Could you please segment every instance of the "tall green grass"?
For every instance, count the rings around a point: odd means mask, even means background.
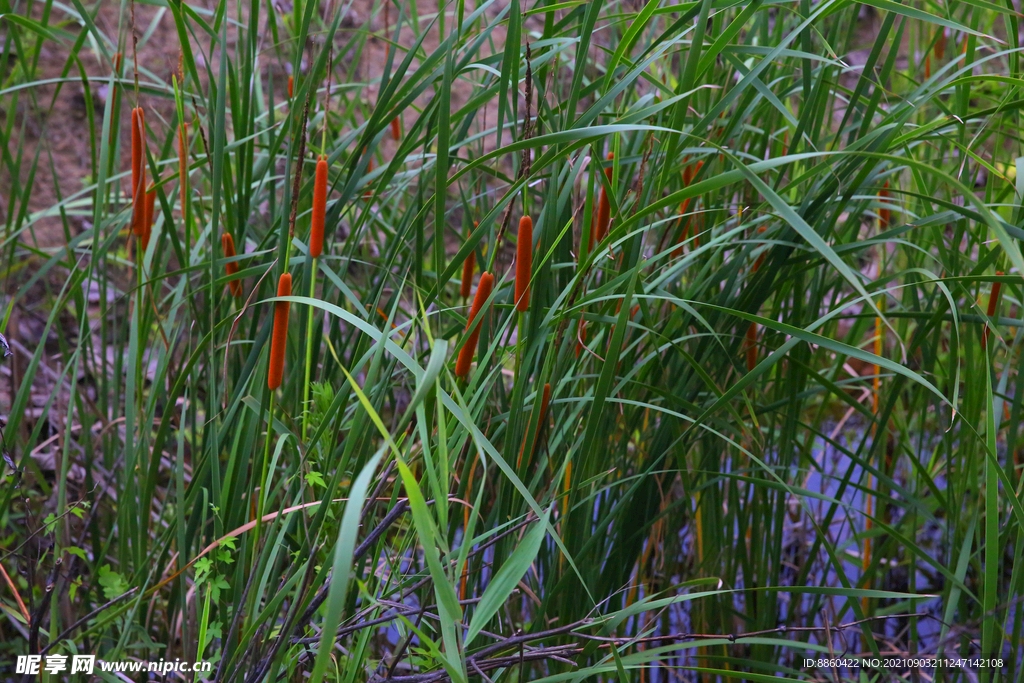
[[[712,2],[360,3],[122,3],[115,13],[103,4],[5,1],[2,28],[4,332],[15,351],[5,362],[4,487],[0,492],[0,668],[12,677],[15,654],[91,653],[105,660],[212,660],[218,680],[454,681],[871,679],[1021,681],[1023,510],[1019,464],[1022,226],[1019,16],[1009,3]],[[144,254],[130,231],[129,108],[146,110],[148,176],[157,180],[152,238]],[[57,104],[82,92],[89,176],[71,179],[51,145]],[[836,670],[803,665],[805,657],[881,658],[897,655],[1001,658],[1001,667]],[[524,214],[534,221],[529,309],[515,310],[515,227]],[[308,246],[317,155],[329,160],[324,253],[311,259]],[[275,308],[290,302],[281,387],[266,383]],[[181,67],[163,78],[149,40],[178,36]],[[474,328],[480,330],[471,371],[458,378],[455,361]],[[469,309],[482,271],[495,281],[469,326]],[[179,124],[187,123],[187,178],[179,174]],[[474,282],[462,296],[463,262],[474,255]],[[606,202],[610,223],[605,236],[593,226]],[[990,313],[987,296],[1001,282],[1000,304]],[[238,254],[225,257],[222,236],[231,235]],[[287,272],[292,296],[275,297]]]

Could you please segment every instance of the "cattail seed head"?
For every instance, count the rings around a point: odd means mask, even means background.
[[[456,376],[463,377],[467,375],[474,357],[478,341],[480,326],[479,314],[481,309],[491,293],[493,282],[493,275],[485,271],[481,276],[471,308],[466,330],[469,335],[458,356],[456,367]]]
[[[222,247],[225,258],[231,258],[237,256],[234,240],[230,233],[225,232],[222,236]],[[237,297],[241,295],[241,282],[237,279],[231,279],[229,285],[232,296]],[[239,264],[236,262],[230,262],[225,265],[226,273],[230,276],[236,274],[239,270]]]
[[[937,60],[943,60],[946,44],[946,36],[944,28],[940,28],[934,47],[934,54]]]
[[[516,310],[524,312],[528,309],[530,292],[529,287],[532,268],[532,218],[524,215],[520,220],[517,242],[517,255],[515,285],[515,292]]]
[[[321,155],[317,163],[314,187],[311,226],[309,248],[310,254],[314,259],[321,255],[323,246],[328,176],[328,165],[326,155]]]
[[[463,299],[468,298],[471,290],[473,271],[474,273],[476,255],[475,251],[471,251],[463,264],[463,270],[460,295]]]
[[[156,194],[154,183],[151,182],[145,196],[144,221],[142,234],[140,236],[140,241],[141,251],[144,253],[147,249],[154,220],[154,213]]]
[[[757,363],[757,350],[756,346],[757,334],[757,323],[751,323],[747,330],[744,345],[746,356],[746,360],[748,372],[752,372]]]
[[[288,81],[288,95],[289,99],[293,98],[294,94],[294,76],[289,74]]]
[[[400,118],[396,116],[391,123],[391,132],[393,140],[398,141],[401,136],[401,127]]]
[[[141,235],[144,229],[145,215],[145,188],[146,184],[145,151],[145,133],[144,114],[141,106],[132,110],[132,189],[133,205],[132,230],[137,237]]]
[[[275,305],[274,321],[268,373],[268,386],[271,390],[275,390],[281,385],[283,374],[290,303],[285,301],[277,301]],[[291,273],[285,273],[280,276],[277,295],[279,297],[291,296]]]

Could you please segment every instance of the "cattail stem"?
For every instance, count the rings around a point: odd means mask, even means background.
[[[260,471],[260,483],[257,501],[256,525],[254,530],[253,543],[254,550],[258,547],[267,494],[266,488],[270,458],[270,452],[274,429],[273,427],[275,406],[275,392],[270,389],[267,416],[267,433]]]
[[[120,87],[119,82],[121,73],[122,53],[118,52],[113,59],[114,80],[111,107],[111,114],[110,131],[109,136],[112,144],[116,132]]]
[[[191,238],[189,228],[190,203],[189,190],[188,165],[188,123],[184,122],[179,125],[178,138],[179,172],[180,195],[183,229],[185,234],[186,248],[186,256],[190,255]]]
[[[476,254],[474,249],[469,254],[463,264],[462,278],[460,290],[460,294],[463,300],[467,299],[471,291],[472,282],[472,278],[475,266]],[[474,228],[478,227],[478,222],[474,220]]]
[[[303,407],[302,436],[303,444],[306,443],[311,407],[309,401],[309,397],[311,389],[311,376],[313,360],[313,331],[315,306],[308,306],[307,326],[305,332],[306,339],[305,362],[305,373],[303,393]],[[309,299],[315,299],[315,287],[318,265],[318,258],[314,258],[311,265],[311,274],[309,288]]]

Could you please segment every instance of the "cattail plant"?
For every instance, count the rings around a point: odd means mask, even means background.
[[[746,355],[746,360],[748,372],[752,372],[756,365],[757,361],[757,350],[756,346],[757,336],[757,324],[753,322],[748,326],[744,343]]]
[[[400,140],[401,134],[401,128],[400,117],[396,116],[391,123],[391,129],[392,139],[396,141]]]
[[[189,124],[187,122],[179,124],[178,139],[179,171],[179,179],[182,195],[186,193],[187,189],[188,163],[187,151],[188,149],[188,128]],[[181,200],[184,201],[184,195]]]
[[[328,175],[328,165],[326,155],[321,155],[317,163],[314,187],[310,238],[309,245],[309,253],[314,258],[318,258],[322,252],[324,233]]]
[[[289,74],[288,81],[287,90],[289,99],[292,99],[294,95],[294,76]]]
[[[283,374],[287,336],[290,302],[284,301],[276,301],[275,306],[272,340],[268,370],[268,386],[271,390],[275,390],[281,385]],[[283,273],[279,279],[277,297],[290,297],[292,280],[290,273]]]
[[[531,457],[536,447],[537,439],[542,428],[545,424],[550,396],[550,383],[545,383],[542,394],[539,419],[537,429],[531,448]],[[526,446],[528,433],[524,435],[523,442],[517,463],[517,469],[521,468]]]
[[[946,44],[946,36],[945,29],[940,27],[939,32],[934,47],[934,54],[937,60],[943,60]]]
[[[528,310],[530,292],[529,288],[532,266],[532,219],[528,216],[524,216],[520,219],[517,243],[517,251],[515,283],[515,292],[516,310],[524,313]]]
[[[481,309],[490,295],[493,284],[493,276],[485,271],[481,276],[471,308],[466,330],[468,337],[458,356],[456,367],[456,376],[464,377],[468,374],[477,346],[481,321],[477,320]]]
[[[606,188],[602,185],[599,196],[598,212],[592,228],[591,248],[593,249],[606,236],[610,219],[610,202],[608,197]],[[610,164],[605,170],[605,175],[610,185],[612,178],[613,169]],[[609,162],[614,159],[614,153],[610,152],[606,156]]]
[[[140,237],[144,229],[145,217],[145,189],[146,184],[145,151],[145,133],[144,114],[141,107],[132,109],[132,188],[133,206],[132,229],[136,237]]]
[[[879,211],[879,225],[880,229],[884,229],[888,228],[891,222],[891,210],[888,208],[881,208]],[[879,191],[878,196],[885,207],[889,206],[888,199],[890,198],[889,183],[887,180],[883,185],[883,189]]]
[[[461,287],[460,294],[463,299],[467,299],[471,291],[472,281],[472,277],[475,267],[476,255],[474,249],[468,255],[463,264]],[[474,220],[474,227],[478,227],[478,222]]]
[[[225,258],[232,258],[237,255],[234,241],[231,233],[225,232],[222,236],[222,248]],[[233,279],[229,281],[229,285],[232,296],[238,297],[242,294],[241,282],[237,279]],[[237,274],[239,270],[239,266],[237,262],[229,262],[225,264],[225,268],[227,275],[232,276]]]
[[[145,197],[143,229],[140,238],[141,253],[145,254],[151,235],[152,226],[154,221],[154,212],[156,196],[155,183],[151,182],[148,187]]]
[[[113,62],[114,74],[116,78],[113,87],[111,110],[112,113],[110,127],[110,137],[113,138],[116,126],[117,106],[118,108],[120,87],[117,81],[120,80],[122,59],[122,52],[115,53]]]
[[[1002,282],[996,281],[992,285],[987,307],[987,316],[990,320],[995,317],[998,308]],[[987,320],[984,328],[982,339],[982,349],[987,348],[987,342],[989,334],[989,324]],[[1003,271],[997,271],[997,276],[1003,276]]]

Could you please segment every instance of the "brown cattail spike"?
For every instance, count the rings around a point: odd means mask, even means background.
[[[154,220],[154,213],[156,194],[154,183],[151,182],[145,196],[144,223],[142,234],[140,236],[140,244],[142,253],[145,253],[150,239],[152,227]]]
[[[294,94],[294,76],[289,74],[288,79],[288,95],[289,99],[293,98]]]
[[[271,390],[275,390],[282,384],[290,303],[285,301],[277,301],[275,305],[274,322],[268,374],[268,386]],[[291,276],[288,272],[280,276],[277,294],[278,297],[286,297],[291,295]]]
[[[317,163],[313,196],[311,228],[309,247],[310,254],[313,258],[317,258],[321,255],[323,246],[327,191],[328,171],[327,155],[321,155]]]
[[[539,420],[537,429],[531,450],[531,456],[535,449],[537,441],[537,437],[542,429],[545,425],[547,416],[547,412],[550,396],[550,384],[546,383],[544,386],[541,403]],[[517,463],[517,469],[521,468],[528,434],[524,434],[524,439],[519,457]]]
[[[472,282],[472,278],[475,266],[476,255],[475,250],[470,252],[463,264],[462,278],[461,285],[460,294],[463,299],[467,299],[471,291]],[[478,222],[474,221],[474,227],[478,227]]]
[[[595,247],[606,235],[610,219],[610,202],[605,187],[602,185],[599,197],[598,213],[592,231],[592,241],[591,248]],[[613,168],[609,165],[605,170],[605,175],[610,185],[612,178]],[[609,152],[607,156],[608,161],[614,160],[614,153]]]
[[[222,247],[225,258],[232,258],[237,255],[233,238],[229,232],[222,235]],[[237,297],[241,295],[241,282],[237,279],[233,279],[229,281],[229,285],[232,296]],[[237,262],[230,262],[225,265],[226,273],[230,276],[236,275],[239,270],[239,266]]]
[[[145,156],[145,129],[143,109],[139,107],[132,110],[132,189],[133,205],[132,228],[134,234],[139,238],[144,230],[145,210],[144,202],[146,181]]]
[[[529,287],[532,268],[532,219],[528,216],[524,216],[520,219],[517,243],[517,257],[515,283],[515,292],[516,310],[524,312],[528,309],[530,292]]]
[[[992,283],[987,309],[987,314],[988,318],[995,318],[998,307],[1002,283],[997,281]],[[983,334],[982,344],[983,348],[987,348],[987,341],[989,334],[989,329],[987,321]],[[998,277],[1003,275],[1003,271],[997,271]]]
[[[747,330],[744,345],[748,372],[752,372],[757,363],[757,350],[756,346],[757,334],[757,323],[751,323]]]
[[[943,60],[946,43],[946,36],[944,28],[940,28],[934,47],[934,54],[937,60]]]
[[[398,141],[401,136],[401,127],[400,118],[396,116],[391,123],[391,132],[393,140]]]
[[[489,297],[493,286],[493,276],[485,271],[481,276],[471,308],[466,330],[469,335],[458,356],[456,367],[456,376],[463,377],[467,375],[474,358],[479,336],[480,326],[479,314],[483,305]]]

